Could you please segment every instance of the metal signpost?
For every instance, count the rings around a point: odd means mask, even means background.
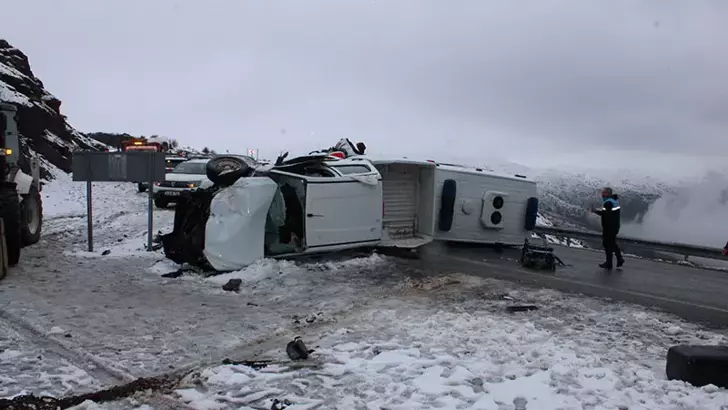
[[[93,253],[92,182],[134,182],[145,181],[149,182],[148,193],[148,227],[147,250],[152,251],[153,231],[153,183],[165,180],[165,154],[161,152],[140,151],[122,152],[79,151],[73,153],[72,165],[73,181],[79,181],[86,182],[87,208],[88,250]]]

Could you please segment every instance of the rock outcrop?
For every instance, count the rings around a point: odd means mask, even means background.
[[[46,90],[41,80],[33,75],[28,58],[24,53],[0,38],[0,102],[14,104],[18,108],[17,119],[22,147],[20,165],[27,173],[29,166],[29,158],[38,157],[41,164],[41,175],[43,179],[53,179],[52,168],[57,168],[66,172],[71,172],[72,151],[83,149],[106,149],[105,145],[82,134],[69,125],[65,116],[61,114],[61,101]]]

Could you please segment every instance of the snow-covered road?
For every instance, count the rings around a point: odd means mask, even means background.
[[[664,360],[667,347],[681,342],[726,343],[723,337],[671,317],[632,306],[541,290],[525,289],[506,282],[417,270],[403,261],[374,256],[336,262],[300,264],[282,261],[264,261],[239,272],[204,279],[190,274],[172,280],[159,275],[177,269],[158,252],[143,252],[146,235],[146,196],[135,193],[134,184],[95,184],[96,253],[85,252],[84,185],[62,177],[44,188],[46,238],[39,244],[24,250],[23,261],[0,285],[0,397],[29,392],[57,395],[85,392],[133,377],[159,374],[200,362],[200,374],[173,395],[196,409],[270,409],[273,398],[287,399],[296,404],[288,409],[512,409],[516,395],[528,399],[528,409],[615,409],[622,404],[630,409],[728,409],[728,393],[713,387],[695,388],[665,379]],[[294,367],[285,362],[284,344],[298,334],[316,351],[311,365]],[[258,358],[280,360],[281,364],[257,370],[242,366],[217,366],[224,357],[239,360]],[[171,229],[172,211],[156,211],[154,231]],[[244,279],[240,293],[224,292],[220,285],[235,277]],[[513,314],[505,307],[519,303],[536,304],[540,310]],[[133,408],[147,399],[102,406],[106,408]]]

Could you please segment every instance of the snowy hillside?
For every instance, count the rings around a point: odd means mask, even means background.
[[[651,204],[655,202],[661,195],[667,192],[671,192],[676,188],[663,181],[649,177],[642,177],[637,174],[630,177],[612,178],[593,173],[579,172],[572,173],[550,169],[532,172],[533,177],[538,183],[541,199],[541,210],[558,226],[577,226],[589,228],[597,228],[596,221],[587,211],[590,205],[598,205],[599,200],[598,193],[602,187],[612,187],[619,196],[623,209],[623,221],[628,222],[641,220]]]
[[[103,149],[105,145],[87,137],[70,126],[60,111],[61,101],[45,89],[43,83],[33,73],[27,56],[4,40],[0,39],[0,102],[13,104],[18,108],[17,119],[23,148],[21,154],[21,167],[27,171],[30,157],[39,157],[41,161],[41,175],[45,180],[50,177],[48,163],[67,172],[71,170],[72,151],[79,149]]]

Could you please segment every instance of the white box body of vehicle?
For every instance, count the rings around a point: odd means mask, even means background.
[[[504,175],[472,168],[444,165],[440,164],[435,168],[435,198],[437,213],[435,227],[435,240],[488,244],[522,245],[529,232],[526,228],[526,222],[530,211],[530,217],[534,222],[537,209],[537,186],[536,182],[521,176]],[[447,206],[442,210],[451,192],[444,188],[447,183],[455,191],[454,202],[450,199],[452,206],[451,216],[447,215],[449,211]],[[531,207],[528,206],[529,198],[533,198]]]
[[[416,248],[432,241],[435,227],[435,164],[431,162],[405,159],[393,159],[371,158],[370,161],[375,165],[381,176],[382,182],[382,240],[380,246],[390,247]]]

